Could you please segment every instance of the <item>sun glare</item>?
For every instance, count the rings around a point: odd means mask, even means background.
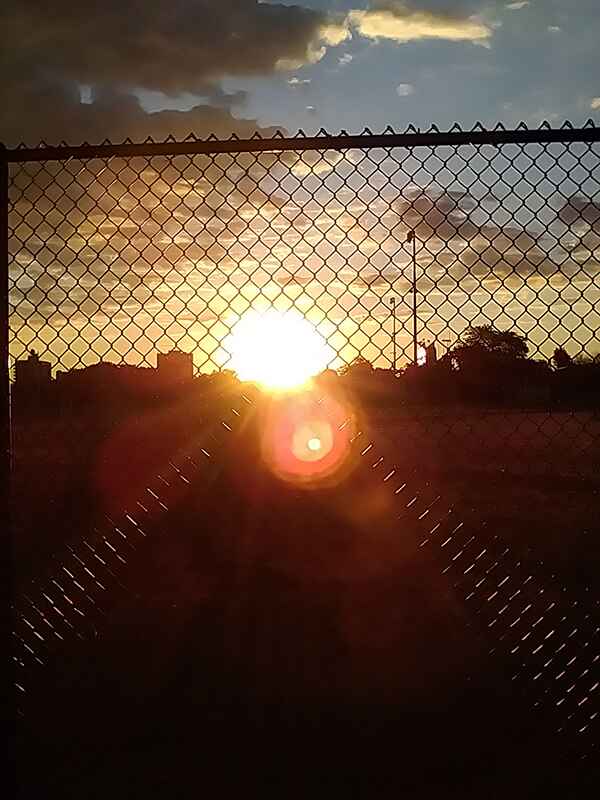
[[[241,380],[257,382],[269,389],[278,390],[292,389],[303,385],[312,377],[326,368],[333,359],[334,353],[313,325],[298,312],[270,309],[264,312],[248,311],[235,325],[224,343],[224,348],[231,356],[226,366],[235,371]]]

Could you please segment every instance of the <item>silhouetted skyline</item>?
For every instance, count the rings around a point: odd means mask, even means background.
[[[314,377],[317,384],[324,379],[329,386],[332,379],[341,381],[359,395],[363,403],[399,409],[407,405],[461,403],[484,406],[549,407],[571,405],[578,408],[600,405],[600,357],[571,358],[563,348],[556,348],[553,358],[548,361],[528,357],[528,345],[524,335],[511,331],[501,331],[490,325],[470,327],[457,343],[439,357],[434,341],[420,343],[420,357],[416,366],[409,363],[400,369],[376,368],[365,357],[359,356],[336,372],[330,369]],[[107,402],[128,404],[130,411],[138,404],[142,407],[183,396],[193,391],[200,394],[222,376],[235,381],[235,372],[228,370],[194,374],[193,355],[175,349],[166,353],[157,353],[155,368],[100,361],[92,365],[59,372],[52,379],[50,363],[42,360],[33,349],[26,360],[16,361],[13,391],[15,410],[48,413],[101,406]]]

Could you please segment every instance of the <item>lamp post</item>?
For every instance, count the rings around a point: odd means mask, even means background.
[[[418,361],[417,322],[417,279],[416,268],[417,264],[416,253],[416,241],[415,230],[410,230],[407,235],[407,242],[413,244],[412,253],[412,297],[413,301],[412,305],[413,329],[413,363],[416,367]]]
[[[396,340],[396,306],[395,297],[391,297],[390,301],[390,305],[392,318],[392,340],[393,350],[392,367],[394,372],[396,371],[397,355],[396,349],[397,345]]]

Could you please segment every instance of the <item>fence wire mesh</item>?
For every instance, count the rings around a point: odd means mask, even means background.
[[[544,130],[537,141],[496,143],[491,133],[489,143],[394,146],[370,146],[366,135],[362,147],[314,149],[314,140],[292,139],[294,149],[162,155],[106,155],[98,147],[90,158],[63,153],[63,161],[45,160],[43,148],[32,162],[17,151],[10,178],[11,356],[19,360],[33,347],[58,370],[90,365],[101,359],[154,367],[156,353],[176,348],[192,353],[197,372],[228,367],[227,337],[238,319],[251,307],[297,309],[320,329],[331,349],[330,367],[338,368],[360,356],[379,368],[401,367],[414,360],[413,322],[417,340],[436,344],[440,356],[453,348],[469,326],[490,325],[526,336],[529,356],[549,361],[558,347],[570,357],[597,355],[597,254],[600,221],[597,136],[581,142],[566,128],[564,141],[544,141]]]
[[[146,534],[137,517],[172,510],[166,495],[181,482],[197,481],[197,465],[177,460],[202,439],[205,420],[222,420],[247,365],[236,360],[239,333],[250,312],[293,312],[311,323],[326,343],[317,384],[364,414],[373,439],[384,441],[392,459],[353,439],[365,472],[376,472],[401,509],[388,517],[424,533],[415,547],[441,560],[440,570],[485,630],[490,644],[508,658],[512,677],[583,756],[595,752],[598,678],[597,606],[589,591],[600,556],[594,536],[600,465],[600,260],[600,132],[591,125],[577,131],[568,125],[559,130],[461,131],[217,142],[177,142],[27,149],[8,152],[8,322],[13,420],[12,510],[18,570],[24,574],[14,634],[19,691],[23,693],[50,652],[70,635],[88,635],[107,585],[120,587],[130,537]],[[282,361],[301,359],[304,341],[288,342]],[[67,542],[68,555],[48,564],[49,555]],[[528,547],[548,558],[531,568]],[[479,520],[462,525],[476,506]],[[253,344],[268,351],[273,342]]]
[[[13,381],[14,504],[23,542],[34,540],[37,523],[30,520],[32,485],[59,508],[69,509],[68,487],[84,468],[83,452],[97,450],[109,433],[84,415],[100,408],[111,413],[156,408],[161,398],[178,396],[196,402],[246,364],[236,361],[236,333],[251,310],[294,311],[315,327],[325,344],[318,367],[338,370],[340,382],[382,434],[397,444],[401,466],[423,476],[445,474],[446,488],[461,493],[470,479],[477,481],[480,504],[502,525],[508,514],[496,481],[508,481],[524,527],[543,533],[547,504],[560,483],[565,504],[554,507],[557,535],[568,524],[587,535],[592,529],[590,513],[600,467],[600,363],[598,257],[600,245],[600,133],[592,124],[576,131],[568,123],[560,129],[418,132],[221,141],[217,140],[8,150],[8,238],[9,350]],[[291,363],[304,357],[302,340],[281,345],[261,338],[251,346]],[[519,486],[514,480],[526,475],[539,483]],[[264,354],[244,352],[253,364]]]
[[[195,375],[198,387],[212,373],[233,369],[246,378],[235,349],[249,311],[295,311],[315,327],[326,344],[318,365],[340,371],[346,387],[401,442],[406,458],[419,468],[469,471],[473,466],[497,473],[548,475],[593,482],[599,468],[600,340],[598,253],[600,242],[599,133],[591,124],[577,131],[567,124],[560,129],[437,132],[260,140],[200,141],[27,149],[9,151],[9,234],[10,356],[14,369],[13,407],[68,408],[94,395],[104,402],[139,403],[177,376]],[[35,446],[36,431],[31,425],[14,431],[15,453]],[[291,363],[307,357],[300,340],[282,354]],[[286,346],[261,339],[255,349]]]

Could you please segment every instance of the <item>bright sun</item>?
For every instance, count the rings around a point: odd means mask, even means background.
[[[255,381],[270,389],[288,389],[300,386],[313,376],[325,369],[334,357],[333,351],[311,323],[298,312],[270,309],[264,312],[249,311],[237,322],[224,343],[224,348],[231,356],[226,366],[235,371],[241,380]]]

